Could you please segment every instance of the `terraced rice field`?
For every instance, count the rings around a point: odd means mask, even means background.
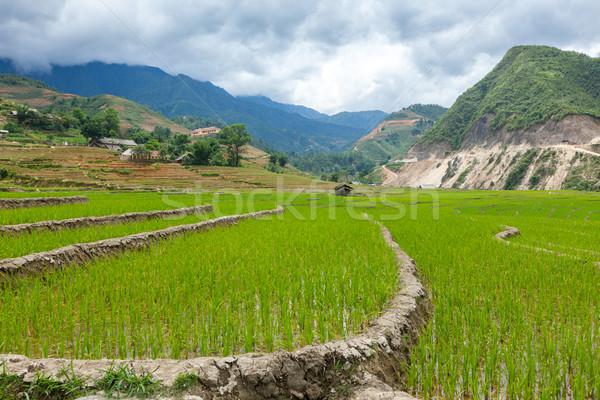
[[[25,278],[12,287],[3,287],[0,314],[0,353],[96,358],[103,357],[186,357],[254,351],[282,350],[348,336],[363,329],[383,308],[387,298],[397,290],[394,260],[374,224],[364,219],[363,212],[385,225],[405,252],[415,259],[422,278],[428,284],[433,306],[431,318],[399,376],[408,391],[422,398],[522,399],[598,399],[600,388],[600,194],[567,192],[403,191],[395,189],[362,197],[334,198],[325,194],[284,195],[273,193],[231,195],[218,206],[225,212],[238,213],[252,203],[268,209],[277,204],[287,204],[284,216],[241,222],[238,226],[175,238],[140,252],[130,253],[38,278]],[[511,246],[494,237],[507,226],[517,227],[523,235],[510,238]],[[12,216],[13,220],[38,217]],[[25,320],[16,318],[16,309]],[[179,204],[191,205],[185,198]]]
[[[600,243],[600,195],[576,193],[503,192],[439,192],[440,207],[426,203],[414,205],[419,218],[384,222],[403,249],[415,259],[424,278],[429,282],[434,308],[433,318],[411,354],[411,364],[406,366],[406,384],[413,393],[424,398],[498,398],[553,399],[558,398],[597,399],[600,393]],[[493,237],[507,225],[519,228],[523,234],[509,241],[530,246],[508,246]],[[550,249],[567,255],[546,252],[539,249]],[[375,209],[370,214],[381,215],[382,211]],[[436,208],[440,217],[433,218]]]
[[[336,220],[329,220],[327,208],[316,209],[300,206],[279,219],[241,221],[238,226],[187,235],[159,243],[144,251],[133,252],[37,277],[20,278],[3,287],[0,309],[0,353],[14,352],[36,357],[113,358],[184,358],[197,356],[288,349],[345,337],[364,328],[369,321],[380,313],[387,299],[397,288],[395,257],[384,242],[376,225],[364,219],[353,219],[341,213]],[[53,248],[78,240],[88,241],[198,219],[194,216],[178,221],[150,221],[129,226],[123,225],[4,238],[12,241],[1,256],[12,255]],[[241,197],[222,195],[215,198],[220,213],[245,212],[251,206],[238,204]],[[277,195],[253,195],[252,210],[273,208]]]

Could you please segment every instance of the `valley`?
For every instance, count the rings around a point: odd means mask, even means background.
[[[55,69],[46,83],[12,75],[0,76],[0,240],[0,399],[91,400],[102,396],[167,399],[498,399],[597,399],[600,394],[600,308],[600,108],[599,59],[543,46],[514,46],[491,72],[460,96],[450,109],[432,104],[414,104],[389,114],[371,111],[327,115],[303,106],[279,103],[262,96],[235,97],[210,83],[167,74],[156,68],[97,63]],[[184,83],[206,98],[203,104],[192,97]],[[78,89],[79,94],[65,94],[49,85]]]

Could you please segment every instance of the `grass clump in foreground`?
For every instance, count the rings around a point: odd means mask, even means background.
[[[380,312],[388,298],[397,290],[396,265],[394,255],[382,239],[379,228],[370,221],[350,218],[346,212],[339,212],[333,221],[327,217],[334,209],[322,208],[302,211],[298,206],[298,213],[287,212],[280,218],[241,221],[238,226],[178,237],[144,250],[45,275],[44,279],[23,277],[1,291],[0,312],[0,353],[16,353],[34,357],[113,358],[180,358],[297,348],[305,345],[345,337],[364,328]]]
[[[35,400],[74,399],[88,393],[87,385],[83,379],[76,376],[72,369],[70,370],[63,366],[62,370],[54,377],[48,376],[42,373],[37,372],[32,382],[25,382],[20,376],[13,374],[7,374],[3,364],[3,370],[0,374],[0,399],[5,400],[37,399]]]
[[[126,397],[137,396],[142,397],[152,395],[160,389],[160,383],[154,380],[149,372],[143,371],[138,375],[133,367],[129,367],[126,365],[120,365],[118,366],[113,365],[107,370],[102,371],[106,374],[95,383],[99,390],[103,390],[106,397],[113,397],[114,393],[120,398],[122,392]]]

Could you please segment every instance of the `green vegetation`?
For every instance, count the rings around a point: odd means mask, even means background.
[[[378,314],[388,298],[396,289],[396,266],[394,256],[384,242],[376,225],[361,218],[352,218],[345,212],[338,213],[334,221],[327,218],[336,209],[320,208],[309,209],[300,205],[290,210],[280,219],[241,221],[238,226],[178,237],[145,250],[45,275],[44,279],[25,278],[3,288],[0,317],[3,330],[0,351],[32,355],[89,358],[165,357],[184,358],[188,356],[288,349],[347,336],[364,328],[369,320]],[[336,199],[326,196],[318,201],[325,206]],[[312,197],[304,195],[297,203],[302,204]],[[28,340],[21,340],[25,329],[29,332]]]
[[[212,196],[191,194],[172,196],[154,193],[117,193],[113,194],[101,192],[68,192],[67,196],[86,195],[90,201],[89,203],[41,207],[26,209],[17,209],[1,210],[2,224],[9,225],[24,223],[30,223],[48,220],[56,220],[80,217],[101,216],[131,212],[143,212],[157,210],[163,210],[201,205],[210,200]],[[65,196],[65,193],[1,193],[2,198],[44,197],[55,196]]]
[[[177,376],[173,383],[172,387],[172,391],[176,393],[180,393],[185,391],[197,385],[198,385],[199,381],[198,376],[194,373],[190,373],[184,374],[182,373]]]
[[[398,127],[391,127],[387,128],[375,137],[370,139],[366,139],[360,142],[356,146],[357,152],[362,154],[366,158],[378,164],[384,163],[389,160],[400,156],[410,149],[410,147],[419,139],[416,135],[423,132],[414,126],[400,126]]]
[[[32,79],[17,75],[9,74],[0,74],[0,85],[3,86],[31,87],[45,89],[58,92],[58,90],[47,85],[41,81]]]
[[[420,140],[433,142],[448,141],[455,150],[459,148],[466,133],[474,123],[483,118],[482,122],[488,122],[493,131],[503,128],[510,130],[525,130],[536,124],[543,124],[551,119],[559,120],[570,114],[585,114],[600,118],[600,107],[597,100],[600,95],[600,82],[596,78],[600,73],[600,60],[579,53],[542,46],[517,46],[509,50],[501,62],[479,82],[460,96],[438,123]]]
[[[219,133],[218,138],[220,143],[226,146],[227,159],[230,166],[239,167],[241,158],[242,147],[250,143],[252,139],[249,133],[248,133],[244,124],[233,124],[225,128]]]
[[[472,170],[472,166],[468,166],[458,177],[451,187],[456,188],[457,188],[464,183],[466,178],[471,171]]]
[[[362,152],[355,152],[349,151],[341,153],[314,153],[310,152],[300,156],[294,153],[290,154],[289,162],[300,170],[313,173],[325,180],[329,180],[337,182],[340,177],[344,180],[349,180],[356,176],[362,178],[369,174],[375,166],[375,162],[365,157]],[[337,176],[335,180],[330,177]]]
[[[579,164],[571,168],[564,182],[564,188],[572,190],[600,191],[600,157],[592,156],[580,153],[576,153],[572,162],[573,163],[578,160],[580,160]]]
[[[191,115],[186,116],[176,116],[170,119],[173,122],[186,128],[190,130],[195,130],[201,128],[206,128],[214,126],[222,129],[228,126],[223,122],[219,120],[215,120],[208,118],[203,118]]]
[[[103,390],[106,397],[111,397],[116,393],[120,397],[122,392],[126,397],[141,396],[147,396],[152,394],[160,388],[159,382],[153,380],[152,376],[147,370],[138,375],[133,367],[129,367],[126,365],[112,365],[108,370],[104,371],[105,375],[95,383],[100,390]]]
[[[271,200],[269,196],[256,196],[255,198],[261,200],[255,204],[238,204],[235,196],[225,195],[214,195],[194,199],[190,196],[182,201],[193,205],[196,200],[217,204],[214,212],[203,214],[161,219],[155,219],[111,225],[103,225],[96,227],[88,227],[55,231],[40,231],[32,234],[24,233],[17,235],[9,235],[1,237],[3,245],[0,249],[0,259],[18,257],[33,253],[47,251],[76,243],[87,243],[115,237],[120,237],[137,233],[153,231],[179,225],[192,224],[220,216],[271,209],[275,207],[275,202]],[[125,206],[134,199],[141,196],[131,196],[114,200],[114,209]],[[49,218],[56,213],[50,207],[44,207],[36,210],[36,217],[44,219],[44,210],[47,210]],[[162,201],[166,200],[166,204],[156,205],[157,209],[173,208],[174,202],[166,197]],[[162,200],[160,195],[148,194],[144,197],[154,197],[157,202]],[[69,205],[58,207],[68,209]],[[145,206],[150,206],[150,202],[146,202]],[[111,195],[104,195],[107,200]],[[181,196],[177,196],[178,204]],[[3,210],[4,214],[11,210]],[[93,202],[97,205],[102,203],[98,202]]]
[[[72,371],[64,367],[55,377],[46,376],[45,374],[37,372],[34,378],[31,382],[26,382],[19,375],[8,374],[3,370],[0,374],[0,398],[4,400],[20,400],[24,398],[28,399],[45,400],[62,399],[66,400],[78,398],[82,395],[86,395],[88,390],[85,382]]]
[[[600,193],[501,191],[419,191],[391,190],[363,197],[338,198],[321,194],[284,195],[275,193],[222,195],[208,201],[232,212],[254,204],[271,208],[275,202],[289,204],[281,217],[243,221],[238,226],[178,237],[144,250],[37,277],[24,277],[0,289],[0,353],[96,358],[105,357],[164,357],[185,358],[199,355],[280,350],[348,336],[363,329],[397,289],[394,257],[383,242],[377,226],[361,218],[364,211],[389,228],[398,244],[414,259],[431,295],[434,315],[414,347],[402,373],[409,391],[422,398],[455,398],[596,399],[600,393],[600,340],[598,329],[600,287]],[[152,388],[155,383],[122,367],[106,378],[106,389],[119,387],[122,392]],[[0,374],[0,394],[9,399],[24,387],[18,377]],[[527,158],[539,166],[552,164],[551,151],[539,154],[527,153],[514,161],[515,169]],[[507,225],[520,228],[522,236],[511,238],[511,247],[493,237]],[[181,376],[171,390],[182,391],[197,383],[195,376]],[[31,195],[22,193],[2,193],[12,197]],[[491,166],[500,156],[485,161]],[[96,194],[109,202],[109,194]]]
[[[402,248],[415,259],[424,281],[429,282],[434,310],[433,319],[422,334],[406,367],[406,382],[412,393],[422,398],[449,398],[500,399],[504,398],[549,399],[559,398],[596,399],[600,391],[600,339],[597,335],[600,297],[597,287],[600,283],[600,249],[597,238],[600,233],[600,217],[597,194],[521,192],[438,192],[440,208],[427,202],[409,207],[416,217],[390,220],[388,210],[379,207],[367,211],[387,226]],[[563,257],[522,247],[508,246],[494,238],[494,234],[504,229],[504,225],[515,226],[523,233],[512,242],[568,253]],[[405,195],[405,201],[388,194],[387,198],[407,205],[417,197]]]
[[[421,116],[434,121],[438,121],[445,113],[448,109],[442,106],[434,104],[421,104],[417,103],[407,107],[407,109]]]
[[[540,164],[536,169],[532,175],[529,180],[529,188],[532,189],[536,187],[542,180],[555,174],[558,162],[557,158],[557,154],[555,150],[551,150],[547,149],[540,155],[536,161],[536,165]]]
[[[505,182],[504,186],[504,190],[513,190],[520,184],[524,177],[530,165],[536,157],[540,149],[533,148],[526,151],[525,153],[520,159],[517,164],[509,173]],[[517,160],[518,155],[513,158],[510,165],[511,165]]]

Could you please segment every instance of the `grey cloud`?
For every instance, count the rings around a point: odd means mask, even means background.
[[[448,106],[463,91],[485,75],[511,46],[523,44],[541,44],[583,50],[595,48],[600,53],[600,31],[597,27],[600,3],[583,0],[503,0],[482,20],[497,0],[474,1],[470,0],[399,2],[395,0],[309,0],[292,2],[272,0],[241,1],[145,0],[45,0],[0,0],[0,57],[14,58],[22,68],[48,68],[51,63],[64,65],[94,60],[158,66],[172,73],[183,73],[197,79],[213,81],[234,94],[264,94],[280,101],[305,104],[326,112],[407,106],[416,101],[438,102]]]

